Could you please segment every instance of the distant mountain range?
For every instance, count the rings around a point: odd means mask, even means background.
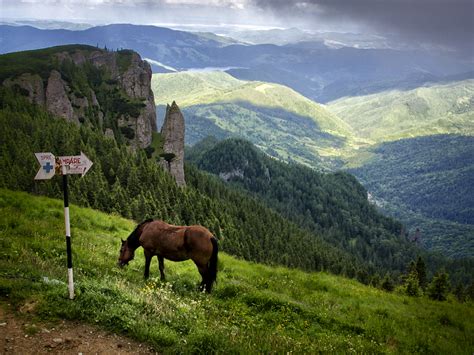
[[[64,30],[44,30],[26,26],[0,26],[1,53],[5,53],[72,43],[86,44],[113,49],[127,48],[135,50],[143,57],[155,62],[154,68],[155,72],[169,72],[170,67],[179,70],[210,67],[236,67],[227,71],[239,79],[266,81],[283,84],[319,102],[324,102],[343,97],[377,92],[392,88],[403,87],[412,88],[429,81],[443,80],[444,77],[455,74],[470,77],[465,72],[472,71],[472,61],[452,57],[445,53],[437,53],[421,50],[367,49],[345,47],[339,48],[330,48],[318,39],[279,46],[274,44],[243,44],[225,37],[207,33],[191,33],[152,26],[120,25],[99,26],[78,31]]]

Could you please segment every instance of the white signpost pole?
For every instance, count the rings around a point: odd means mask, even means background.
[[[48,153],[34,153],[37,159],[40,164],[40,168],[35,177],[35,180],[44,180],[51,179],[55,174],[57,169],[62,176],[63,182],[64,206],[65,229],[67,258],[68,278],[68,284],[69,298],[74,300],[74,285],[72,259],[71,234],[70,225],[69,211],[68,180],[67,175],[72,174],[81,174],[83,177],[91,167],[93,163],[88,158],[82,151],[80,156],[64,156],[56,158],[52,153],[46,152]]]
[[[73,277],[72,254],[71,243],[70,220],[69,216],[68,185],[66,167],[66,165],[62,163],[61,168],[63,183],[64,205],[65,230],[66,238],[67,263],[68,273],[68,283],[69,297],[71,300],[74,299],[74,284]]]

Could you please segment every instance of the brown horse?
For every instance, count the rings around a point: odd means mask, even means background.
[[[152,257],[156,255],[158,257],[161,280],[165,280],[164,267],[164,259],[175,261],[183,261],[191,259],[196,265],[202,277],[202,281],[200,285],[200,289],[211,293],[212,285],[216,281],[217,273],[218,245],[217,240],[206,228],[197,225],[191,226],[179,226],[171,225],[159,220],[148,219],[137,225],[135,229],[125,241],[122,240],[122,244],[118,261],[118,264],[121,268],[134,258],[135,251],[138,247],[142,246],[144,250],[145,260],[145,270],[144,274],[145,278],[149,278],[149,270]]]

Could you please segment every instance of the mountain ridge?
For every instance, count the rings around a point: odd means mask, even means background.
[[[318,43],[299,45],[292,44],[281,46],[266,44],[253,45],[234,43],[229,43],[228,39],[173,30],[157,30],[152,26],[146,27],[126,24],[104,26],[83,31],[67,31],[41,30],[32,28],[0,26],[0,37],[3,51],[10,52],[21,50],[40,48],[69,43],[81,43],[116,49],[129,48],[138,52],[141,56],[177,69],[184,69],[214,67],[235,67],[228,72],[237,78],[274,82],[289,86],[306,96],[320,102],[327,102],[344,96],[375,92],[401,86],[400,79],[405,86],[473,70],[471,62],[461,58],[451,57],[442,52],[436,52],[420,49],[402,50],[386,49],[328,48]],[[155,66],[154,70],[161,72],[169,71],[160,66]]]
[[[350,125],[357,135],[375,142],[390,141],[409,137],[451,133],[455,134],[474,135],[474,79],[446,83],[425,85],[415,89],[404,91],[394,90],[371,95],[348,98],[344,98],[328,103],[326,107]]]

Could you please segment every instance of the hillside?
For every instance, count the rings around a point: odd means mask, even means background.
[[[356,136],[376,142],[383,142],[406,138],[439,134],[451,134],[474,135],[474,80],[466,80],[447,83],[426,85],[412,90],[394,90],[366,96],[348,97],[327,103],[327,109],[342,119],[349,125]]]
[[[360,263],[353,256],[323,240],[317,232],[304,230],[248,194],[230,190],[216,178],[190,167],[185,171],[187,188],[180,188],[174,179],[161,168],[153,158],[149,158],[143,150],[134,151],[89,126],[80,126],[58,119],[36,106],[29,104],[26,98],[16,95],[10,89],[0,88],[0,123],[3,128],[0,132],[1,163],[10,168],[0,170],[0,187],[37,193],[60,198],[61,185],[59,179],[54,179],[46,183],[34,182],[33,178],[38,168],[33,152],[50,151],[57,155],[75,155],[82,150],[94,163],[94,167],[84,178],[70,181],[71,202],[139,220],[151,217],[162,219],[174,224],[203,224],[219,237],[225,236],[221,249],[232,254],[249,260],[272,264],[278,264],[310,270],[329,270],[336,273],[343,273],[347,270],[355,270],[366,276],[369,271],[368,266]]]
[[[421,231],[422,243],[426,248],[442,251],[447,255],[458,257],[474,255],[474,188],[474,137],[451,135],[438,135],[397,141],[378,145],[371,150],[372,156],[370,161],[358,168],[350,170],[361,180],[379,206],[392,215],[405,221],[410,228],[410,234],[414,234],[417,227]]]
[[[158,106],[164,104],[174,97],[183,106],[205,105],[214,103],[231,102],[243,102],[253,106],[259,106],[271,109],[278,109],[285,108],[287,112],[313,120],[323,132],[339,136],[350,137],[349,126],[323,108],[323,107],[286,86],[264,82],[251,82],[239,80],[224,72],[179,72],[181,73],[154,74],[152,80],[152,86],[156,96],[155,101]]]
[[[348,126],[321,106],[287,87],[271,83],[238,80],[223,72],[183,72],[168,74],[153,74],[152,83],[156,105],[164,105],[174,98],[183,109],[190,134],[187,138],[187,144],[193,144],[209,135],[215,135],[220,138],[238,136],[248,139],[263,149],[269,154],[284,160],[301,162],[311,166],[338,164],[334,157],[336,151],[350,144],[352,135]]]
[[[168,277],[166,284],[158,281],[156,264],[151,268],[152,278],[146,283],[142,277],[144,258],[140,248],[136,258],[125,270],[116,266],[121,238],[126,237],[134,227],[134,222],[93,210],[72,206],[71,218],[76,297],[74,301],[66,299],[64,230],[61,201],[0,189],[0,299],[10,304],[17,310],[28,308],[30,313],[29,330],[35,332],[35,319],[54,321],[62,319],[75,320],[95,325],[149,344],[158,352],[306,352],[351,352],[364,353],[385,352],[414,353],[418,352],[470,354],[474,349],[472,334],[474,330],[472,305],[450,301],[446,302],[431,301],[423,297],[415,298],[387,293],[344,278],[321,273],[311,273],[244,262],[221,252],[219,281],[212,295],[199,294],[195,289],[199,276],[191,262],[178,263],[166,262]]]

